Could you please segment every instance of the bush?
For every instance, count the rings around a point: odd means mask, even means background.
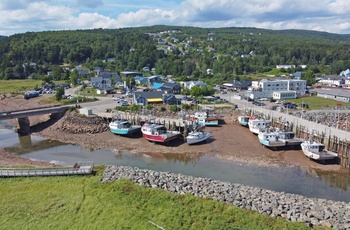
[[[153,105],[146,105],[145,109],[146,108],[148,110],[152,110],[154,108]]]
[[[183,110],[189,110],[191,108],[190,105],[186,104],[182,104],[181,107]]]
[[[170,111],[173,112],[178,112],[180,110],[178,106],[176,105],[171,105],[170,107]]]
[[[161,111],[163,112],[167,110],[165,107],[161,107]]]

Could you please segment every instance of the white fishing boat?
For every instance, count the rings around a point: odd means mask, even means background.
[[[250,117],[248,123],[249,129],[252,133],[257,134],[262,131],[266,129],[271,127],[271,122],[270,120],[262,119],[263,118]]]
[[[247,127],[248,125],[249,120],[250,116],[246,116],[242,115],[244,116],[238,116],[238,121],[240,125]]]
[[[281,130],[277,128],[268,128],[263,131],[260,131],[258,135],[258,140],[259,138],[260,143],[268,147],[274,147],[291,146],[300,145],[303,141],[303,139],[295,137],[295,134],[291,131],[285,130]]]
[[[189,135],[186,137],[186,141],[189,145],[199,143],[204,141],[208,139],[211,135],[211,133],[210,132],[198,131],[193,131],[187,134]]]
[[[329,151],[325,149],[325,145],[319,142],[314,141],[310,140],[312,141],[305,141],[301,143],[301,148],[304,154],[309,158],[319,161],[330,160],[334,159],[338,157],[338,154],[335,152]]]
[[[207,112],[203,111],[201,112],[195,112],[195,114],[190,116],[190,120],[193,121],[197,122],[199,125],[212,126],[218,126],[219,122],[219,115],[215,114],[210,114]]]

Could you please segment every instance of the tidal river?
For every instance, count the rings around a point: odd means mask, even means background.
[[[299,194],[308,197],[323,198],[333,200],[350,202],[350,174],[330,173],[319,172],[311,170],[306,170],[296,167],[271,167],[241,164],[207,156],[196,157],[188,156],[181,154],[169,154],[165,155],[159,154],[132,154],[126,151],[120,150],[102,149],[93,151],[82,147],[49,140],[34,136],[19,136],[11,130],[5,129],[0,129],[0,148],[6,149],[12,152],[19,154],[23,157],[45,161],[58,162],[64,164],[73,164],[77,161],[94,161],[96,165],[118,165],[138,167],[138,168],[177,173],[199,177],[211,178],[216,180],[253,186],[276,191],[282,192]]]

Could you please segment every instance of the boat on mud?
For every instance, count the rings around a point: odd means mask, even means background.
[[[151,123],[146,123],[141,127],[141,131],[144,138],[150,141],[155,142],[162,142],[160,143],[168,142],[175,139],[180,137],[181,136],[179,131],[173,131],[167,130],[165,126],[163,124]]]
[[[248,124],[250,116],[246,116],[242,115],[243,116],[238,116],[238,120],[239,124],[243,126],[248,127]]]
[[[190,132],[186,138],[186,140],[187,144],[191,145],[192,144],[200,143],[206,141],[210,136],[211,138],[211,134],[210,132],[206,132],[201,130],[197,131],[194,131]]]
[[[130,135],[141,131],[141,126],[139,125],[132,125],[128,120],[118,119],[109,123],[109,127],[111,132],[115,134],[122,135]]]
[[[259,132],[258,137],[260,143],[267,147],[275,147],[292,146],[296,146],[300,145],[303,141],[303,139],[295,137],[295,134],[291,131],[285,130],[281,130],[277,128],[268,128],[264,130]]]
[[[190,116],[190,120],[197,122],[199,125],[212,126],[218,126],[219,122],[219,116],[216,114],[209,114],[208,112],[202,111],[204,112],[196,112],[194,115]]]
[[[266,129],[271,127],[271,121],[266,119],[261,118],[257,118],[253,116],[252,115],[249,119],[248,123],[249,129],[251,132],[258,135],[259,133],[260,132]]]
[[[317,161],[321,161],[330,160],[334,159],[338,157],[338,154],[335,152],[329,151],[325,149],[325,145],[319,142],[309,140],[301,143],[301,148],[304,154],[309,158]]]

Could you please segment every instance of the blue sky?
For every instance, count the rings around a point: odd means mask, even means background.
[[[196,26],[201,27],[253,27],[278,30],[283,29],[301,29],[322,31],[341,34],[350,34],[350,7],[349,0],[220,0],[181,0],[165,1],[157,0],[151,1],[137,0],[12,0],[0,0],[0,35],[10,35],[32,31],[67,30],[102,28],[116,28],[157,25]]]

